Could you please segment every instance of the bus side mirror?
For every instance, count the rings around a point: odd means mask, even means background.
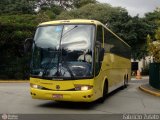
[[[101,48],[99,56],[99,61],[103,61],[104,56],[104,52],[105,52],[104,48]]]
[[[24,53],[26,53],[31,52],[32,48],[33,40],[32,38],[27,38],[24,43]]]

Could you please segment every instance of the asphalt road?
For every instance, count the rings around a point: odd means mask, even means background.
[[[118,113],[122,114],[127,113],[160,113],[160,98],[155,96],[150,95],[138,89],[140,85],[145,83],[149,81],[148,80],[144,80],[138,81],[132,80],[129,84],[128,88],[121,90],[119,89],[114,92],[111,94],[109,96],[103,104],[97,103],[98,102],[90,103],[83,103],[61,102],[57,102],[45,100],[36,100],[31,98],[29,88],[29,83],[0,83],[0,114],[6,113],[15,114],[113,114]]]

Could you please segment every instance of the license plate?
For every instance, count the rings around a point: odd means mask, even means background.
[[[61,94],[54,94],[53,97],[54,98],[58,99],[63,98],[63,95]]]

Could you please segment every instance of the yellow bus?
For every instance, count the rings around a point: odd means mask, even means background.
[[[32,41],[32,54],[30,76],[30,91],[32,98],[37,99],[41,99],[59,101],[86,102],[91,102],[97,100],[104,101],[106,95],[119,87],[123,86],[127,86],[131,73],[130,50],[130,46],[99,21],[93,20],[73,19],[75,20],[61,20],[46,22],[39,24],[35,33],[34,39]],[[29,39],[25,42],[29,41]]]

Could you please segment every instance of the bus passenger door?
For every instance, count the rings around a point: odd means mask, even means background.
[[[95,81],[94,79],[95,87],[95,89],[97,93],[97,96],[101,97],[102,93],[102,88],[103,78],[104,80],[103,75],[101,71],[101,65],[102,63],[99,59],[100,52],[103,46],[103,36],[104,38],[103,33],[103,27],[101,25],[97,25],[96,39],[95,44],[94,50],[95,48],[94,57],[94,73],[95,79],[94,77]]]
[[[101,94],[102,90],[103,78],[104,80],[103,72],[101,68],[102,64],[102,60],[101,62],[99,59],[100,52],[102,48],[100,43],[96,42],[95,51],[95,63],[94,61],[95,65],[94,63],[95,69],[95,85],[96,89],[99,94],[100,96]]]
[[[95,75],[96,77],[99,73],[101,68],[101,63],[99,59],[100,49],[101,49],[100,45],[96,45],[96,46],[95,50],[96,48],[95,55]]]

